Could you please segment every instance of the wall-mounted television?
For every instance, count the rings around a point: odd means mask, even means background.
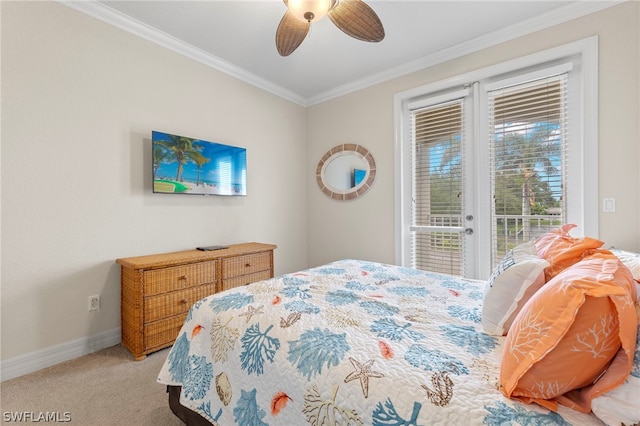
[[[246,148],[242,148],[188,137],[156,131],[152,131],[153,181],[153,193],[203,195],[247,196],[246,172],[247,168],[246,153]]]

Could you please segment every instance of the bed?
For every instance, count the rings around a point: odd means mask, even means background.
[[[487,283],[480,281],[372,262],[348,259],[263,281],[210,296],[194,304],[158,377],[158,382],[168,386],[171,410],[187,424],[244,425],[481,425],[601,425],[602,421],[592,413],[583,413],[560,405],[556,411],[505,397],[500,388],[500,368],[505,337],[488,334],[482,328],[482,305]]]

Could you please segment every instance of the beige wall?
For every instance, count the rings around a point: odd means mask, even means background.
[[[605,244],[640,251],[640,80],[640,2],[630,2],[582,18],[404,76],[382,84],[311,107],[308,112],[308,219],[309,267],[345,257],[358,258],[394,263],[394,145],[393,94],[460,74],[595,35],[599,35],[599,197],[616,197],[617,213],[599,213],[599,236]],[[348,142],[360,144],[369,149],[376,159],[378,177],[371,190],[361,199],[345,202],[331,200],[320,192],[313,177],[317,163],[324,152],[335,145]]]
[[[0,2],[2,33],[2,147],[1,156],[2,210],[1,337],[3,361],[119,327],[119,269],[113,260],[120,257],[186,249],[202,244],[260,241],[277,244],[275,273],[280,274],[346,257],[394,263],[394,165],[393,94],[461,73],[596,34],[600,36],[600,197],[616,197],[618,213],[600,215],[600,237],[610,244],[640,251],[640,105],[640,20],[639,3],[632,2],[305,109],[56,3]],[[248,198],[185,197],[151,195],[150,132],[154,129],[248,147]],[[342,142],[355,142],[368,148],[375,156],[379,174],[373,188],[362,198],[348,203],[329,200],[315,185],[316,164],[326,150]],[[87,296],[102,294],[102,310],[88,313]]]
[[[260,241],[279,245],[274,255],[277,275],[306,267],[306,139],[305,109],[212,69],[54,2],[2,2],[2,339],[2,360],[120,327],[119,270],[115,258],[194,248],[199,245]],[[246,147],[248,151],[248,196],[244,198],[174,196],[151,193],[150,137],[153,129]],[[94,294],[102,295],[102,309],[88,313],[87,297]]]

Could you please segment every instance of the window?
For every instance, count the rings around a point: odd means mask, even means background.
[[[491,254],[492,266],[497,265],[508,251],[522,242],[529,241],[558,226],[565,223],[566,211],[564,200],[567,184],[565,175],[568,138],[566,130],[568,126],[566,120],[567,72],[510,86],[494,85],[496,89],[487,91],[489,130],[490,159],[489,163],[492,204],[491,214],[492,244]]]
[[[396,262],[401,265],[477,278],[485,279],[508,250],[564,223],[577,223],[582,234],[597,235],[597,83],[597,38],[591,38],[398,94],[394,97],[396,139]]]

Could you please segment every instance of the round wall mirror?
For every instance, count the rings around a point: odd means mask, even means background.
[[[356,144],[342,144],[334,147],[324,154],[317,167],[316,178],[319,186],[323,193],[333,199],[342,200],[349,200],[357,198],[367,192],[373,183],[376,175],[376,166],[372,154],[365,148]]]

